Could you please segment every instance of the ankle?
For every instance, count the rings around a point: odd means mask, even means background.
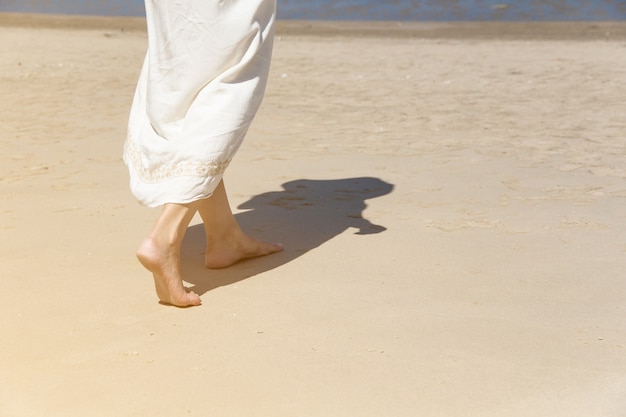
[[[136,256],[143,265],[150,269],[151,269],[157,266],[168,256],[176,251],[176,242],[171,241],[168,239],[160,239],[156,236],[150,235],[143,240],[136,251]]]
[[[138,259],[144,266],[150,270],[157,266],[160,259],[160,251],[157,243],[153,238],[149,236],[143,240],[136,251],[136,255]]]
[[[234,225],[226,227],[214,228],[205,228],[207,246],[221,245],[227,242],[236,242],[246,235],[243,232],[236,223]]]

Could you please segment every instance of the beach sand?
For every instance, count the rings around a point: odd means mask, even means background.
[[[264,104],[225,180],[237,218],[250,235],[285,243],[285,252],[213,272],[202,268],[203,236],[199,219],[194,219],[183,246],[186,282],[204,299],[200,308],[180,309],[158,305],[151,278],[133,256],[159,212],[139,206],[129,193],[127,173],[121,159],[128,112],[146,46],[142,19],[97,19],[4,15],[0,20],[0,212],[2,216],[0,248],[0,330],[0,415],[8,417],[141,416],[323,416],[620,417],[626,415],[626,174],[625,162],[626,23],[516,24],[379,24],[280,22],[270,82]]]

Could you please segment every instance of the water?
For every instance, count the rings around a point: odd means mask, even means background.
[[[538,21],[555,20],[562,21],[585,20],[626,20],[626,0],[424,0],[278,0],[279,10],[278,17],[282,19],[376,20],[427,21]],[[137,16],[145,16],[143,0],[0,0],[0,12],[56,13],[67,14]]]

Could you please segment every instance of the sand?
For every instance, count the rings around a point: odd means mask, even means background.
[[[0,26],[0,211],[2,218],[0,248],[0,330],[0,416],[39,416],[271,416],[620,417],[626,415],[626,172],[625,157],[626,24],[462,25],[380,24],[374,30],[362,24],[280,23],[267,97],[243,147],[225,177],[237,219],[251,235],[285,244],[286,252],[214,272],[202,268],[202,227],[195,218],[184,243],[185,280],[204,300],[200,308],[180,309],[158,305],[151,279],[134,258],[134,250],[159,213],[138,205],[130,195],[121,154],[130,103],[147,42],[141,19],[88,19],[5,15]]]

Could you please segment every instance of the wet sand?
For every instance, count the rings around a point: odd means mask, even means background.
[[[285,243],[285,252],[213,272],[202,268],[202,227],[195,218],[183,246],[186,283],[202,296],[203,307],[181,310],[158,305],[151,279],[134,258],[134,250],[159,213],[138,205],[129,194],[127,172],[121,160],[127,114],[146,46],[143,19],[0,15],[0,182],[2,225],[0,272],[2,348],[0,352],[0,416],[26,416],[445,416],[620,417],[626,413],[626,169],[624,165],[626,28],[625,23],[515,24],[345,24],[322,22],[280,22],[266,100],[226,178],[237,219],[251,235]]]

